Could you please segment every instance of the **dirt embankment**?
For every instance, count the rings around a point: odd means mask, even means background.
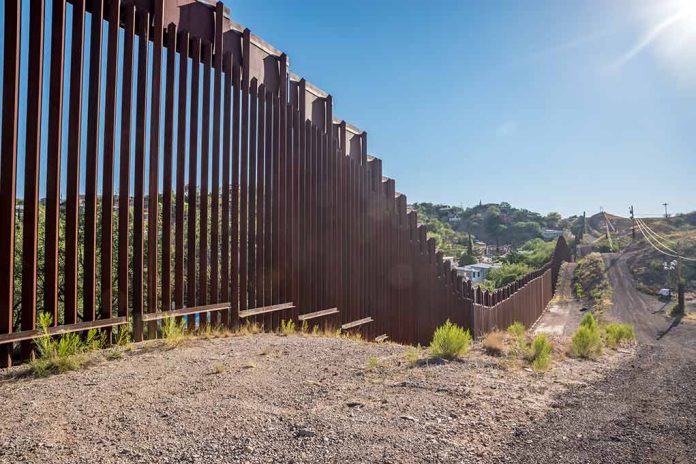
[[[542,420],[569,388],[585,388],[630,355],[625,353],[613,354],[599,363],[569,359],[554,366],[551,371],[541,376],[521,367],[510,367],[510,361],[485,355],[477,348],[462,361],[409,366],[405,359],[406,347],[393,344],[375,344],[335,338],[264,335],[193,341],[175,350],[138,348],[119,360],[104,362],[80,371],[39,379],[0,379],[0,462],[114,463],[167,462],[223,462],[227,463],[308,462],[500,462],[509,454],[503,445],[513,439],[536,447],[545,437],[527,431]]]

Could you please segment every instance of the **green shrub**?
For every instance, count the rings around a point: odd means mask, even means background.
[[[551,355],[553,348],[551,342],[546,334],[538,334],[532,342],[529,350],[528,359],[532,367],[536,371],[545,371],[550,365],[551,359]]]
[[[583,289],[581,284],[578,282],[576,282],[575,285],[575,292],[577,297],[579,298],[583,298],[585,297],[585,293]]]
[[[526,330],[525,326],[521,323],[522,322],[516,321],[508,327],[507,332],[512,336],[516,338],[520,338],[524,336],[526,331]]]
[[[572,337],[572,354],[577,357],[589,359],[594,359],[602,354],[602,343],[599,331],[596,327],[593,329],[585,325],[581,325]]]
[[[582,327],[586,327],[592,330],[596,330],[598,326],[595,318],[593,314],[588,312],[583,317],[580,323],[581,328]]]
[[[635,333],[633,328],[630,324],[610,323],[605,328],[605,336],[607,347],[614,349],[624,341],[631,341],[635,340]]]
[[[453,359],[466,353],[470,347],[471,341],[471,336],[468,330],[465,330],[447,320],[443,325],[437,328],[434,334],[433,339],[430,345],[430,353],[432,357],[448,359]]]

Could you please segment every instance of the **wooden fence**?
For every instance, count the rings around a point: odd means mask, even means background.
[[[156,337],[159,318],[186,315],[189,327],[217,324],[232,326],[249,317],[274,330],[282,318],[336,325],[372,338],[384,335],[401,342],[428,342],[435,327],[448,318],[478,333],[514,319],[529,323],[538,316],[550,297],[560,261],[570,257],[561,238],[552,262],[540,271],[492,294],[475,291],[444,260],[391,178],[382,177],[382,160],[368,155],[366,132],[333,117],[332,97],[289,71],[288,57],[234,21],[224,5],[206,0],[5,0],[0,173],[0,366],[31,357],[38,311],[53,315],[53,334],[98,327],[106,330],[131,321],[134,340]]]

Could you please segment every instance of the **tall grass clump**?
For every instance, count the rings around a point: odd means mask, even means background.
[[[437,328],[435,332],[429,348],[432,357],[447,359],[453,359],[466,353],[469,349],[471,342],[471,336],[468,330],[465,330],[453,323],[448,319],[443,325]]]
[[[546,334],[538,334],[534,339],[531,344],[528,355],[528,359],[531,365],[532,369],[538,372],[547,370],[551,362],[551,355],[553,348],[551,342]]]
[[[524,355],[527,350],[526,329],[522,322],[516,321],[508,327],[507,332],[511,339],[511,346],[509,352],[510,355],[514,357],[519,357]]]
[[[281,320],[280,327],[280,334],[285,335],[289,335],[295,333],[296,329],[296,327],[295,322],[291,319],[287,320]]]
[[[66,333],[58,337],[53,337],[49,334],[49,330],[53,323],[53,316],[49,313],[43,312],[38,315],[38,327],[41,334],[34,342],[38,356],[30,365],[31,370],[37,377],[53,373],[59,373],[79,369],[84,363],[85,359],[83,355],[86,352],[101,349],[107,344],[107,334],[94,329],[88,331],[84,341],[77,332]]]
[[[162,337],[167,345],[173,346],[177,346],[183,342],[186,338],[186,325],[183,319],[177,322],[176,318],[170,317],[163,320],[161,330]]]
[[[610,323],[605,328],[605,338],[607,346],[612,349],[615,349],[624,341],[628,342],[636,340],[634,329],[630,324]]]

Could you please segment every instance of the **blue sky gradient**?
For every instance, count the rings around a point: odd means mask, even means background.
[[[693,128],[696,105],[696,57],[693,34],[681,42],[677,32],[668,30],[632,56],[628,55],[656,24],[685,7],[683,2],[658,2],[586,0],[550,1],[352,1],[348,7],[340,2],[264,0],[229,0],[233,18],[288,54],[292,70],[335,96],[334,114],[368,131],[369,151],[384,160],[384,172],[397,180],[397,189],[407,194],[410,201],[426,201],[468,205],[502,201],[541,212],[558,211],[565,215],[604,210],[627,216],[629,203],[635,206],[637,214],[659,214],[667,201],[672,212],[696,210],[696,132]],[[661,48],[670,49],[670,39],[682,47],[676,59],[661,55]],[[684,21],[696,32],[696,17]]]
[[[347,6],[341,2],[265,0],[226,0],[234,19],[289,55],[291,70],[334,96],[334,115],[368,131],[369,153],[384,159],[384,173],[397,180],[397,189],[407,194],[409,201],[428,201],[467,206],[483,202],[504,202],[541,212],[560,211],[564,216],[604,210],[626,216],[632,203],[638,215],[660,215],[664,201],[672,213],[696,210],[696,132],[693,128],[696,105],[696,6],[689,0],[644,1],[640,0],[492,1],[353,1]],[[84,153],[86,142],[88,71],[84,70],[81,186],[85,188]],[[69,84],[66,79],[64,110],[63,196],[65,178]],[[42,165],[46,154],[48,82],[45,78]],[[23,0],[22,41],[28,40],[29,1]],[[24,121],[20,121],[18,166],[23,173]],[[50,29],[47,20],[44,74],[49,72]],[[70,67],[70,34],[66,39],[66,77]],[[26,81],[20,87],[20,105],[26,102]],[[23,178],[18,175],[18,197],[23,195]],[[85,60],[90,38],[87,18]],[[22,55],[22,70],[27,68],[27,50]],[[120,137],[120,118],[117,114],[117,148]],[[103,59],[105,63],[107,29],[105,25]],[[51,2],[47,2],[46,17],[51,18]],[[4,9],[0,8],[0,25],[4,25]],[[66,22],[71,25],[71,7]]]

